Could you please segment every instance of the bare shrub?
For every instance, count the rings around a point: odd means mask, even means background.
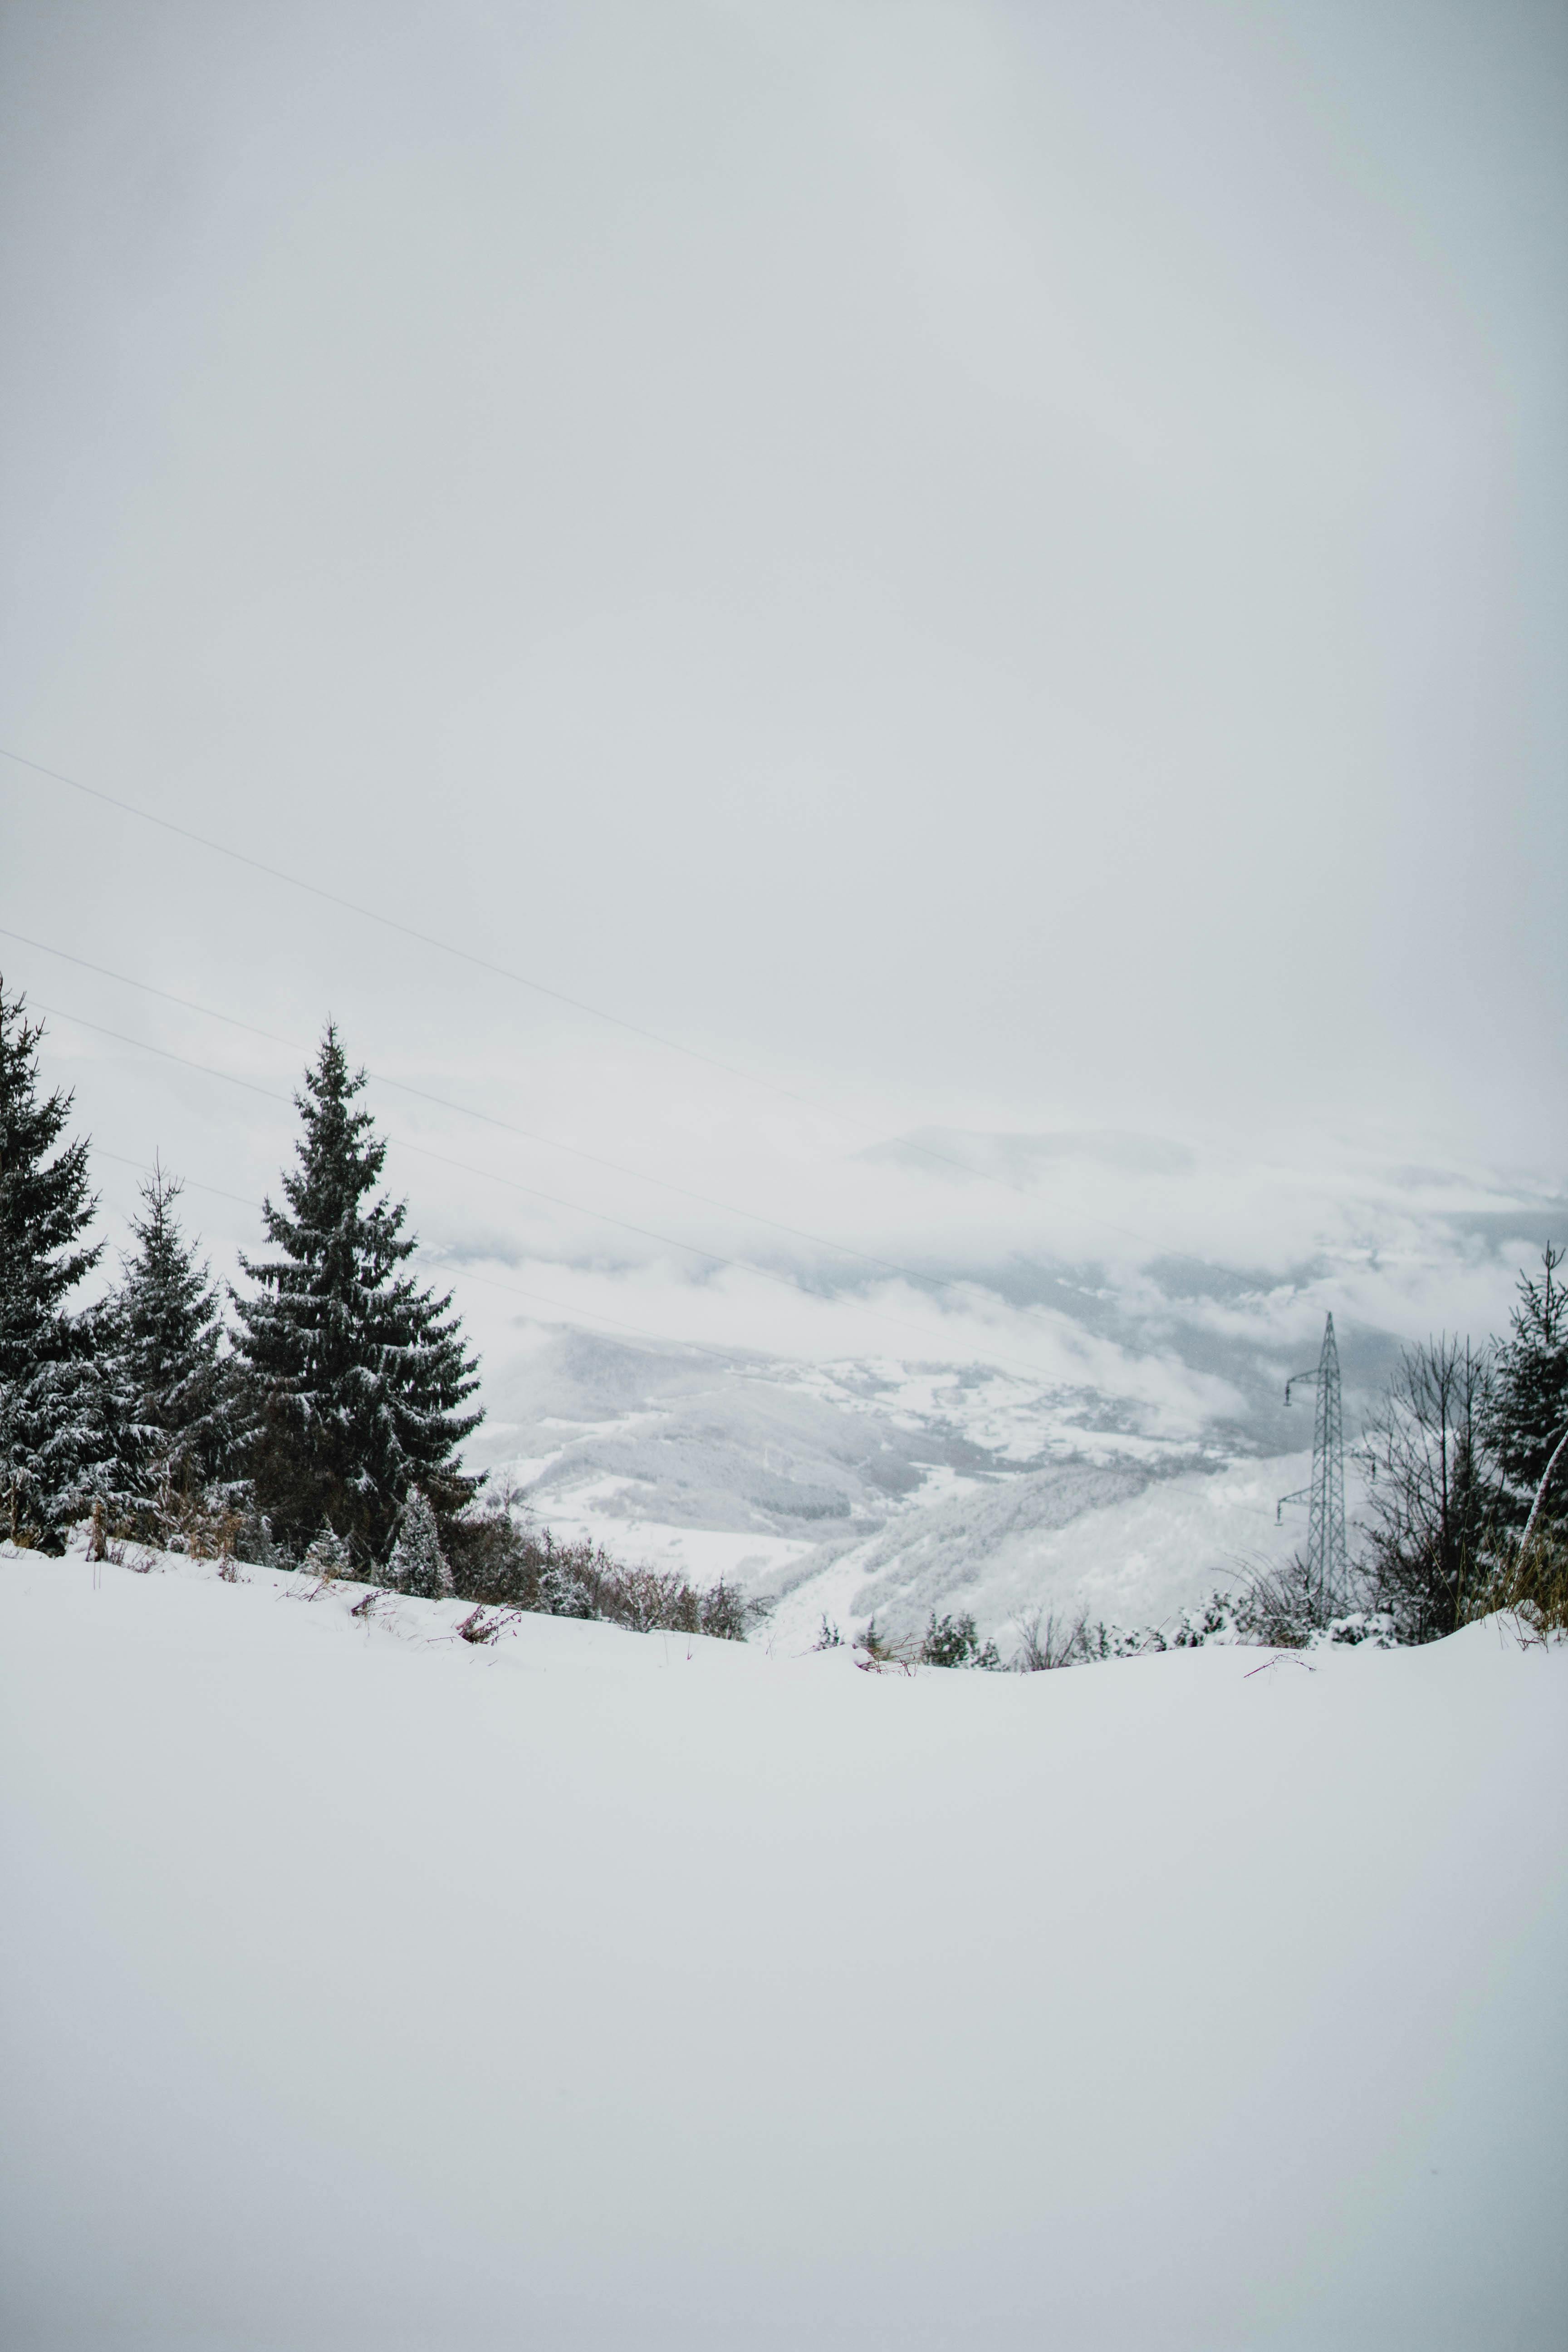
[[[918,1638],[906,1638],[900,1641],[889,1640],[880,1633],[874,1614],[862,1633],[856,1637],[854,1664],[863,1671],[881,1672],[893,1671],[912,1675],[919,1660],[921,1644]]]
[[[1008,1664],[1011,1671],[1026,1673],[1058,1670],[1114,1655],[1113,1636],[1100,1621],[1091,1621],[1086,1606],[1068,1616],[1037,1607],[1021,1613],[1012,1621],[1018,1643]]]
[[[449,1521],[444,1532],[445,1548],[458,1597],[492,1607],[539,1609],[541,1581],[550,1565],[553,1548],[548,1536],[534,1532],[515,1486],[509,1480],[488,1491],[468,1508]]]
[[[697,1595],[681,1577],[647,1569],[625,1569],[603,1580],[599,1601],[603,1614],[631,1631],[645,1633],[659,1630],[691,1632],[699,1630]]]
[[[708,1588],[695,1585],[679,1572],[624,1565],[587,1538],[563,1543],[531,1524],[514,1487],[503,1486],[486,1496],[448,1526],[448,1557],[456,1594],[482,1610],[528,1612],[607,1622],[638,1633],[670,1632],[741,1641],[766,1616],[770,1605],[750,1598],[722,1577]]]
[[[1371,1415],[1358,1453],[1367,1481],[1365,1544],[1358,1580],[1369,1606],[1394,1618],[1403,1642],[1417,1643],[1443,1637],[1470,1619],[1492,1582],[1499,1557],[1503,1497],[1486,1464],[1483,1436],[1493,1416],[1493,1372],[1489,1351],[1446,1335],[1405,1351],[1396,1376]],[[1317,1612],[1323,1623],[1346,1612],[1362,1595],[1346,1592],[1323,1595]]]
[[[461,1640],[476,1645],[487,1645],[515,1622],[517,1612],[510,1610],[489,1610],[477,1606],[457,1625],[456,1632]]]
[[[699,1595],[699,1631],[711,1638],[744,1641],[753,1627],[763,1621],[771,1612],[771,1603],[742,1594],[739,1588],[721,1579]]]
[[[1537,1533],[1497,1575],[1488,1597],[1491,1607],[1513,1618],[1527,1639],[1542,1643],[1568,1638],[1568,1543],[1559,1535]]]

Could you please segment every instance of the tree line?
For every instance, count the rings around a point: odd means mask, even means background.
[[[1326,1590],[1313,1564],[1299,1552],[1281,1565],[1254,1569],[1183,1614],[1174,1625],[1126,1633],[1079,1618],[1056,1630],[1057,1664],[1233,1640],[1279,1646],[1371,1640],[1391,1645],[1421,1645],[1501,1611],[1541,1637],[1568,1634],[1568,1296],[1563,1248],[1547,1242],[1538,1273],[1521,1270],[1508,1334],[1481,1339],[1442,1334],[1403,1350],[1392,1379],[1373,1402],[1351,1455],[1361,1475],[1362,1493],[1345,1579]]]
[[[973,1614],[931,1615],[924,1635],[889,1641],[872,1620],[856,1646],[871,1666],[929,1665],[1028,1673],[1225,1642],[1297,1649],[1320,1642],[1416,1645],[1440,1638],[1495,1612],[1507,1612],[1536,1636],[1568,1634],[1568,1289],[1564,1250],[1549,1241],[1538,1273],[1521,1270],[1509,1334],[1483,1341],[1444,1334],[1403,1350],[1394,1375],[1373,1404],[1352,1454],[1363,1482],[1356,1538],[1342,1583],[1326,1589],[1316,1568],[1300,1552],[1281,1565],[1251,1567],[1165,1624],[1127,1628],[1092,1618],[1087,1607],[1055,1614],[1039,1606],[1013,1619],[1010,1654],[980,1635]],[[816,1648],[838,1647],[844,1637],[825,1615]]]
[[[1568,1286],[1563,1279],[1564,1251],[1549,1241],[1538,1273],[1521,1271],[1508,1336],[1481,1342],[1444,1334],[1404,1353],[1396,1375],[1373,1411],[1357,1451],[1364,1482],[1363,1536],[1348,1599],[1388,1620],[1403,1641],[1436,1639],[1499,1607],[1513,1608],[1562,1629],[1568,1618]]]
[[[39,1084],[41,1027],[0,982],[0,1516],[11,1539],[47,1551],[92,1507],[151,1536],[221,1513],[248,1520],[251,1538],[296,1560],[325,1536],[360,1568],[388,1562],[412,1492],[425,1496],[438,1528],[450,1528],[472,1501],[479,1482],[460,1466],[460,1448],[479,1424],[478,1369],[450,1301],[416,1279],[405,1206],[378,1192],[386,1153],[331,1023],[295,1100],[301,1122],[294,1162],[261,1211],[266,1250],[240,1261],[247,1287],[222,1295],[179,1223],[180,1184],[157,1165],[143,1185],[119,1282],[92,1305],[75,1307],[72,1295],[100,1264],[106,1244],[86,1237],[97,1211],[85,1139],[62,1143],[74,1097]]]
[[[673,1630],[742,1635],[752,1612],[733,1590],[621,1567],[599,1549],[518,1526],[510,1494],[484,1495],[461,1450],[480,1424],[478,1366],[451,1301],[419,1281],[405,1205],[380,1191],[386,1153],[332,1023],[298,1093],[295,1160],[262,1208],[265,1251],[239,1261],[247,1288],[219,1290],[179,1221],[180,1185],[157,1165],[143,1185],[119,1282],[90,1306],[72,1304],[106,1246],[87,1237],[96,1212],[86,1139],[64,1141],[74,1097],[39,1084],[41,1027],[0,982],[0,1534],[44,1552],[62,1552],[69,1528],[90,1515],[100,1544],[112,1532],[170,1547],[346,1575],[432,1596],[453,1591],[485,1609],[522,1608]],[[1568,1295],[1563,1250],[1549,1243],[1539,1276],[1522,1272],[1509,1336],[1482,1343],[1444,1336],[1408,1350],[1369,1418],[1358,1449],[1364,1491],[1359,1544],[1344,1591],[1325,1595],[1299,1559],[1256,1574],[1188,1614],[1172,1634],[1035,1622],[1020,1631],[1022,1663],[1052,1664],[1218,1637],[1294,1643],[1324,1635],[1425,1643],[1500,1606],[1568,1628],[1568,1449],[1536,1498],[1568,1431]],[[969,1618],[933,1619],[919,1654],[927,1664],[999,1664]]]
[[[1184,1618],[1176,1638],[1184,1643],[1227,1634],[1279,1644],[1373,1639],[1398,1645],[1426,1643],[1501,1610],[1542,1634],[1568,1633],[1568,1288],[1563,1278],[1564,1250],[1548,1241],[1538,1271],[1521,1270],[1508,1333],[1482,1339],[1443,1333],[1403,1350],[1393,1377],[1373,1402],[1351,1456],[1362,1476],[1358,1521],[1343,1582],[1327,1590],[1302,1555],[1255,1574]]]
[[[74,1097],[39,1080],[41,1026],[0,982],[0,1532],[19,1545],[58,1555],[72,1527],[90,1518],[95,1546],[120,1539],[362,1580],[431,1598],[454,1593],[477,1604],[469,1638],[485,1639],[483,1611],[518,1609],[740,1638],[756,1614],[733,1589],[621,1566],[598,1548],[519,1524],[510,1492],[481,1493],[485,1481],[462,1466],[462,1448],[479,1425],[479,1368],[451,1302],[418,1279],[405,1206],[381,1191],[386,1151],[332,1023],[301,1083],[294,1162],[261,1208],[265,1249],[239,1261],[246,1286],[219,1288],[179,1221],[180,1183],[157,1164],[143,1184],[119,1281],[90,1305],[74,1296],[101,1263],[105,1244],[87,1237],[97,1211],[86,1139],[65,1140]]]

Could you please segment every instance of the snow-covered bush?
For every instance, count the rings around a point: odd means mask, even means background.
[[[321,1529],[307,1549],[301,1565],[309,1571],[321,1578],[331,1580],[350,1576],[353,1565],[349,1546],[336,1534],[329,1521],[324,1521]]]
[[[1367,1643],[1379,1648],[1400,1646],[1400,1633],[1395,1619],[1387,1612],[1353,1611],[1330,1621],[1329,1624],[1314,1636],[1310,1646],[1354,1645]]]
[[[435,1511],[422,1490],[414,1487],[409,1494],[395,1542],[387,1564],[386,1581],[394,1590],[419,1598],[439,1599],[450,1596],[454,1590],[452,1575],[441,1546]]]
[[[1001,1662],[994,1641],[980,1643],[973,1613],[947,1614],[939,1620],[933,1609],[921,1646],[919,1660],[924,1664],[950,1668],[971,1668],[995,1671]]]
[[[537,1606],[542,1613],[581,1620],[592,1620],[599,1614],[594,1591],[580,1564],[570,1552],[555,1555],[539,1579]]]

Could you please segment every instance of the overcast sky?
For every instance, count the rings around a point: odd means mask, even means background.
[[[4,131],[4,744],[795,1092],[814,1108],[653,1047],[0,762],[0,924],[276,1033],[272,1046],[0,940],[0,971],[60,1008],[281,1089],[329,1007],[371,1065],[710,1186],[803,1223],[831,1213],[814,1168],[913,1125],[1331,1139],[1335,1150],[1563,1174],[1565,1030],[1565,14],[1515,0],[1085,1],[575,0],[570,5],[7,0],[0,14]],[[86,1124],[130,1160],[171,1149],[192,1175],[249,1198],[277,1165],[289,1114],[56,1019]],[[498,1193],[462,1213],[507,1253],[584,1254]],[[498,1150],[493,1166],[603,1205],[586,1173]],[[398,1170],[438,1224],[467,1180]],[[616,1213],[649,1220],[650,1196],[615,1179]]]

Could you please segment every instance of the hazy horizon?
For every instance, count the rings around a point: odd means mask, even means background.
[[[0,745],[692,1049],[681,1055],[374,926],[1,760],[0,972],[52,1013],[47,1073],[74,1085],[114,1234],[154,1151],[193,1183],[188,1207],[225,1271],[292,1139],[287,1097],[329,1012],[356,1060],[596,1160],[377,1093],[395,1145],[388,1177],[442,1258],[524,1285],[534,1306],[463,1293],[488,1348],[535,1309],[733,1347],[863,1353],[901,1319],[910,1350],[1044,1345],[1030,1268],[1088,1265],[1169,1320],[1153,1262],[1190,1255],[1282,1286],[1258,1328],[1307,1329],[1327,1298],[1381,1330],[1499,1319],[1513,1279],[1507,1252],[1559,1214],[1565,1186],[1563,203],[1566,26],[1536,7],[711,5],[443,7],[8,6],[1,16],[8,339],[0,494],[10,551]],[[875,1155],[923,1130],[1072,1139],[1016,1190]],[[965,1301],[910,1291],[805,1234],[974,1286]],[[58,960],[52,949],[232,1016],[262,1039]],[[717,1267],[702,1250],[808,1276],[818,1300]],[[1152,1160],[1095,1159],[1100,1133],[1154,1139]],[[158,1060],[132,1040],[236,1074],[262,1097]]]

